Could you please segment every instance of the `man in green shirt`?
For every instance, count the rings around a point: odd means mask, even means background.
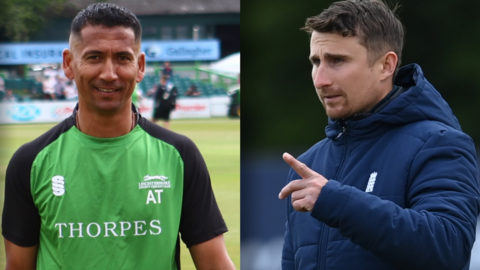
[[[71,24],[70,47],[63,52],[63,68],[67,77],[75,80],[79,95],[79,101],[73,115],[33,141],[22,146],[13,156],[7,169],[5,191],[5,200],[2,225],[7,261],[7,269],[179,269],[179,234],[188,247],[197,269],[235,269],[225,249],[223,235],[227,229],[214,197],[207,168],[200,153],[192,141],[185,137],[160,127],[143,118],[132,103],[131,96],[136,84],[143,79],[145,68],[145,55],[141,51],[141,26],[134,14],[124,8],[108,3],[92,4],[79,13]]]

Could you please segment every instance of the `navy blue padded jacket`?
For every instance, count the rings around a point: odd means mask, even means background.
[[[430,269],[441,270],[468,269],[471,250],[475,239],[476,220],[480,210],[479,178],[474,144],[471,138],[461,131],[459,123],[444,99],[425,78],[420,67],[414,63],[400,69],[394,84],[403,87],[404,91],[378,112],[360,120],[334,121],[330,119],[326,131],[327,138],[319,142],[298,158],[303,163],[329,180],[322,190],[312,212],[296,212],[289,201],[287,208],[287,223],[282,258],[283,270],[336,269],[383,269]],[[295,171],[290,170],[288,181],[302,179]]]

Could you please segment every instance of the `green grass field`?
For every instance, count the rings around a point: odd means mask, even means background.
[[[237,269],[240,269],[240,121],[226,118],[215,118],[211,119],[171,120],[171,127],[173,131],[186,135],[194,141],[200,150],[206,162],[211,175],[212,183],[216,198],[228,227],[229,231],[224,235],[228,252]],[[0,125],[0,209],[3,209],[5,171],[9,161],[16,149],[24,143],[32,140],[51,128],[55,124],[30,124],[28,125]],[[182,243],[181,259],[182,269],[190,270],[195,268],[187,248]],[[0,247],[0,269],[5,268],[5,254],[2,237]]]

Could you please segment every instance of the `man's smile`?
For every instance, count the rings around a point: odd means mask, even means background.
[[[108,93],[110,93],[121,90],[119,89],[113,89],[99,88],[95,87],[95,89],[101,92]]]

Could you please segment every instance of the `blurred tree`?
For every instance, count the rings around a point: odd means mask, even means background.
[[[0,35],[3,35],[3,39],[17,42],[28,41],[30,34],[42,29],[44,21],[48,18],[50,14],[57,14],[61,12],[63,8],[63,4],[67,0],[0,0]]]

